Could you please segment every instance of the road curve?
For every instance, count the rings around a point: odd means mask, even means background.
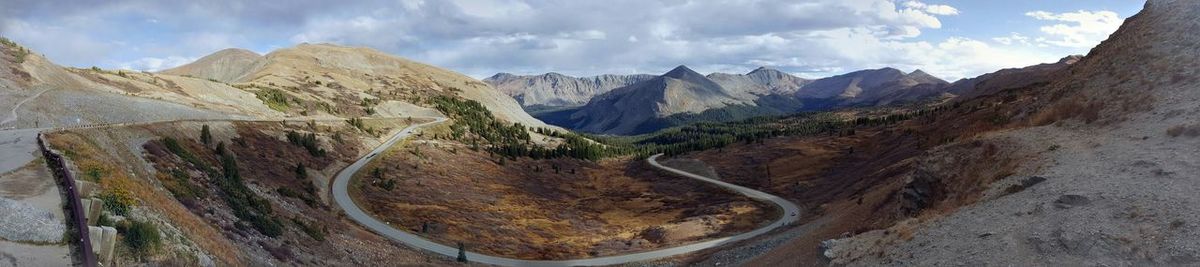
[[[767,201],[779,206],[783,212],[783,216],[771,224],[753,231],[732,236],[696,243],[663,249],[630,254],[573,260],[527,260],[499,257],[466,251],[467,259],[474,262],[504,266],[556,267],[561,266],[590,266],[611,265],[651,260],[689,253],[751,238],[792,223],[798,219],[799,209],[796,205],[779,197],[755,190],[660,165],[656,160],[661,154],[647,158],[647,162],[653,166],[678,175],[711,183],[758,200]],[[436,121],[412,125],[399,132],[366,155],[344,169],[335,176],[332,192],[336,204],[341,207],[348,217],[371,230],[390,239],[415,247],[451,257],[458,257],[458,248],[437,243],[414,234],[395,228],[371,216],[354,203],[348,192],[349,180],[372,159],[371,155],[382,153],[400,140],[410,135],[417,128],[447,120],[439,117]]]

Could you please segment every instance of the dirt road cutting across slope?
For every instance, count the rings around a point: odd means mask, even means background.
[[[621,255],[582,259],[564,260],[528,260],[500,257],[470,252],[466,252],[466,258],[470,261],[487,264],[506,266],[588,266],[611,265],[652,260],[684,254],[752,238],[795,222],[799,216],[799,208],[794,204],[782,198],[759,191],[660,165],[656,160],[661,154],[647,158],[647,162],[657,168],[682,176],[710,183],[754,199],[773,203],[781,208],[783,216],[771,224],[747,233],[696,243],[652,251]],[[373,150],[337,174],[334,182],[332,194],[337,205],[342,208],[351,219],[383,236],[404,244],[451,257],[458,257],[458,248],[437,243],[411,233],[394,228],[388,224],[368,214],[354,202],[347,192],[352,176],[373,159],[372,155],[382,153],[397,142],[411,135],[417,128],[442,122],[447,119],[437,119],[436,121],[413,125],[401,131]]]
[[[21,106],[30,101],[40,96],[51,89],[45,89],[40,91],[33,95],[22,100],[15,104],[11,110],[9,117],[0,122],[0,126],[16,121],[19,117],[18,110]]]

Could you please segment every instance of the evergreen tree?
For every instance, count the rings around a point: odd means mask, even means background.
[[[210,128],[208,125],[202,125],[201,133],[200,138],[202,143],[206,145],[210,144],[212,140],[212,138]]]
[[[458,242],[458,246],[459,252],[457,257],[457,261],[460,262],[467,262],[468,260],[466,256],[465,244],[461,242]]]
[[[295,169],[295,172],[297,179],[304,180],[308,179],[307,172],[307,171],[303,163],[297,163],[297,165]]]

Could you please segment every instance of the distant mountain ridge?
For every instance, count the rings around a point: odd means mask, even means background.
[[[1079,61],[1084,56],[1078,55],[1072,55],[1063,58],[1054,63],[1041,64],[1019,68],[1004,69],[972,78],[962,79],[953,83],[945,90],[961,99],[967,99],[985,95],[989,95],[1001,90],[1018,88],[1038,83],[1048,83],[1052,78],[1053,74]]]
[[[499,73],[483,80],[486,83],[517,100],[524,107],[564,107],[579,106],[587,103],[591,98],[617,88],[652,79],[655,75],[644,74],[624,75],[615,75],[609,74],[587,77],[574,77],[552,72],[547,74],[525,76],[506,73]]]
[[[704,76],[684,66],[680,66],[662,75],[650,80],[615,89],[595,97],[583,107],[538,115],[539,118],[549,123],[588,132],[611,134],[640,134],[680,124],[707,120],[726,121],[766,115],[779,115],[808,110],[824,110],[854,106],[871,106],[920,101],[944,96],[944,90],[949,83],[919,70],[908,73],[892,68],[859,71],[817,80],[803,79],[778,70],[761,67],[745,74],[714,73]]]
[[[752,99],[746,94],[728,90],[715,82],[685,66],[679,66],[669,72],[649,80],[618,88],[596,97],[570,115],[567,127],[589,132],[624,134],[639,133],[658,129],[653,125],[645,125],[654,119],[682,113],[696,113],[733,104],[753,104]]]
[[[727,88],[737,88],[740,90],[759,95],[780,94],[792,94],[798,91],[801,87],[813,81],[797,77],[792,75],[778,70],[765,67],[760,67],[746,74],[713,73],[706,76],[710,79]]]

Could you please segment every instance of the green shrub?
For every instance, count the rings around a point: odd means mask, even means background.
[[[289,188],[285,187],[277,188],[276,192],[285,197],[300,199],[302,201],[307,205],[311,207],[316,207],[316,200],[311,197],[313,196],[299,193]]]
[[[324,157],[327,153],[325,149],[320,148],[319,142],[314,133],[301,134],[290,130],[286,132],[286,136],[289,142],[304,148],[308,151],[310,155],[318,157]]]
[[[270,108],[279,111],[283,112],[288,110],[290,106],[286,93],[280,90],[272,88],[263,88],[256,92],[257,99],[259,99]]]
[[[170,178],[166,181],[162,181],[163,186],[177,198],[180,199],[196,200],[207,196],[207,191],[193,183],[188,175],[184,170],[175,169],[170,172]]]
[[[115,222],[105,213],[101,212],[101,213],[98,217],[96,224],[99,226],[111,226],[109,227],[115,226]]]
[[[293,223],[297,225],[304,233],[312,238],[317,241],[324,241],[326,228],[323,226],[318,227],[315,223],[307,223],[297,217],[292,219]]]
[[[27,49],[6,38],[0,37],[0,44],[2,44],[9,49],[13,50],[14,53],[15,63],[23,63],[28,55],[32,53]]]
[[[182,159],[191,164],[197,168],[208,173],[212,171],[207,164],[196,156],[190,151],[184,147],[176,139],[169,137],[163,138],[163,143],[166,148],[174,154],[178,156]]]
[[[219,151],[223,174],[217,181],[218,187],[224,192],[223,197],[228,206],[233,209],[234,215],[240,219],[248,222],[261,233],[269,237],[277,237],[283,233],[283,227],[279,220],[275,217],[270,203],[245,186],[241,178],[235,157],[229,151]]]
[[[0,37],[0,44],[1,44],[8,47],[17,47],[18,45],[14,42],[9,39],[4,37]]]
[[[122,234],[124,243],[139,257],[144,257],[153,253],[161,245],[161,239],[159,231],[153,223],[143,221],[128,219],[118,226],[118,231]]]
[[[104,171],[101,168],[93,166],[94,167],[90,167],[84,171],[84,174],[88,179],[89,180],[93,182],[100,182],[101,178],[105,175]]]
[[[127,192],[115,189],[111,189],[105,191],[100,194],[99,199],[103,201],[103,205],[104,209],[114,214],[123,216],[127,215],[130,210],[132,205],[136,202]]]
[[[294,171],[297,179],[300,180],[304,181],[308,179],[307,171],[306,168],[303,163],[297,163],[297,165]]]

